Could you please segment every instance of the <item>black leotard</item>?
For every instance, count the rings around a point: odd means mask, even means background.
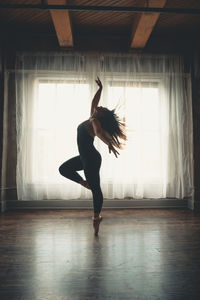
[[[78,125],[77,132],[77,141],[79,153],[80,155],[72,158],[61,165],[59,169],[60,173],[65,177],[69,179],[78,183],[84,179],[76,171],[84,170],[85,176],[88,183],[91,189],[93,196],[93,205],[95,213],[99,213],[101,210],[103,202],[103,197],[100,185],[100,179],[99,172],[101,164],[101,156],[94,146],[94,138],[90,135],[88,130],[86,127],[86,121]]]

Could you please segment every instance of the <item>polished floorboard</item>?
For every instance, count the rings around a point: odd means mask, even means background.
[[[92,214],[91,210],[46,210],[12,211],[0,215],[0,300],[74,300],[105,299],[124,300],[128,299],[149,300],[200,299],[200,214],[186,209],[126,209],[124,210],[106,210],[102,212],[103,219],[100,229],[99,237],[94,237],[91,218]]]

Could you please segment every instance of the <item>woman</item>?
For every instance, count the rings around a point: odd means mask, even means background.
[[[121,144],[118,138],[126,140],[126,136],[124,132],[124,125],[119,121],[118,117],[114,112],[114,110],[111,111],[104,107],[98,106],[102,90],[102,84],[98,76],[96,82],[99,87],[92,101],[90,118],[79,125],[77,131],[77,141],[79,153],[80,155],[72,158],[61,165],[59,171],[61,175],[71,180],[80,184],[86,188],[91,189],[93,197],[93,203],[94,213],[93,222],[94,232],[96,236],[98,235],[99,227],[102,218],[100,214],[103,203],[103,196],[100,185],[100,179],[99,172],[101,164],[101,155],[96,149],[93,144],[95,135],[96,136],[101,139],[104,143],[108,145],[109,153],[113,152],[116,157],[119,154],[115,148],[121,148]],[[86,181],[76,171],[84,170]]]

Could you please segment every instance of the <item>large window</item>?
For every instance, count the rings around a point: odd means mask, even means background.
[[[32,157],[30,161],[32,168],[31,184],[41,184],[43,183],[54,184],[65,181],[62,176],[58,173],[58,168],[61,163],[73,156],[77,155],[76,134],[77,125],[89,116],[90,107],[89,88],[87,83],[73,83],[69,81],[43,80],[38,80],[36,84],[36,92],[35,103],[33,111],[33,146]]]
[[[128,139],[118,159],[109,153],[106,145],[96,138],[95,145],[102,155],[103,159],[101,171],[102,185],[109,198],[108,186],[115,184],[119,186],[123,185],[134,188],[141,182],[154,190],[162,185],[165,180],[166,168],[165,154],[162,148],[166,149],[167,140],[162,135],[161,126],[165,126],[165,122],[164,117],[161,122],[159,91],[159,81],[152,82],[144,81],[139,84],[135,81],[124,86],[121,82],[110,83],[108,79],[105,93],[102,97],[102,105],[107,105],[111,108],[115,108],[120,103],[116,111],[120,116],[127,126],[127,131]],[[78,124],[89,117],[91,101],[89,86],[86,82],[82,83],[73,83],[69,80],[64,81],[48,80],[36,80],[36,92],[33,113],[32,156],[30,160],[31,168],[31,176],[26,177],[30,179],[29,184],[36,184],[40,186],[43,184],[53,185],[58,184],[64,184],[69,185],[73,183],[60,176],[58,169],[59,165],[66,160],[78,154],[76,142],[76,132]],[[131,192],[127,192],[127,196],[131,196]]]
[[[126,170],[119,180],[123,179],[137,182],[140,177],[145,183],[160,182],[163,180],[163,167],[161,141],[167,143],[166,136],[163,140],[161,126],[164,126],[165,120],[160,120],[161,115],[160,112],[159,86],[159,82],[143,82],[138,85],[137,82],[133,82],[132,85],[120,86],[120,83],[109,87],[109,98],[113,104],[116,103],[117,98],[121,104],[121,110],[127,127],[128,141],[126,145],[124,153],[122,151],[124,162],[126,166]]]
[[[53,53],[45,56],[40,54],[33,55],[29,54],[19,57],[17,65],[20,71],[16,73],[17,109],[16,113],[17,127],[17,187],[19,199],[26,200],[59,199],[92,199],[91,192],[60,175],[58,169],[63,162],[78,154],[78,149],[76,141],[77,127],[81,122],[89,118],[91,102],[97,88],[95,81],[96,75],[102,79],[103,89],[100,105],[112,109],[116,108],[116,113],[126,122],[128,139],[118,158],[109,153],[107,145],[95,137],[95,146],[102,155],[101,178],[101,185],[105,199],[144,198],[181,198],[192,196],[193,175],[192,156],[192,123],[190,77],[184,73],[181,62],[178,58],[159,56],[115,55],[88,55],[64,53]]]

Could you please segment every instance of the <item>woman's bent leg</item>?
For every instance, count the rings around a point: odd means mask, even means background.
[[[79,183],[84,180],[83,179],[76,171],[84,170],[83,169],[83,165],[81,161],[80,156],[77,156],[70,159],[65,162],[59,167],[59,171],[61,175],[75,182]]]

